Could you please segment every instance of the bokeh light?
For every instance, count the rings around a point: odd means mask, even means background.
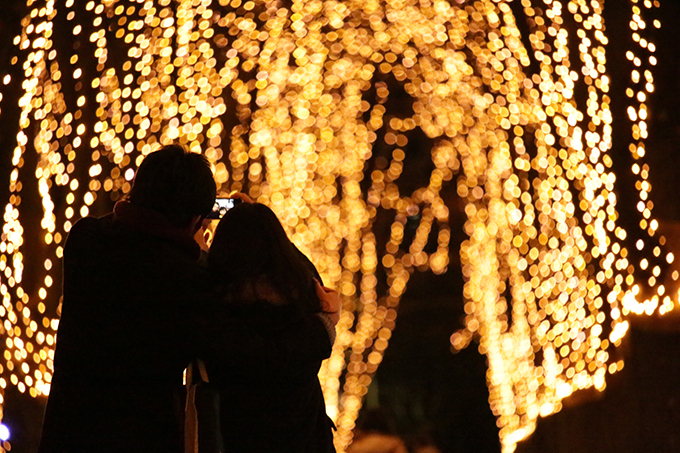
[[[10,431],[8,427],[4,424],[0,424],[0,440],[4,441],[8,441],[10,438]]]

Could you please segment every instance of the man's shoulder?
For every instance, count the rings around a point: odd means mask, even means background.
[[[67,241],[67,249],[90,243],[96,238],[97,240],[101,239],[103,235],[107,235],[111,234],[113,227],[112,217],[111,216],[97,217],[85,217],[78,220],[71,228],[68,234]]]
[[[103,226],[102,224],[103,220],[99,218],[91,217],[85,217],[80,219],[71,227],[67,237],[67,243],[71,243],[87,237],[96,235]]]
[[[104,229],[110,229],[113,224],[113,215],[111,214],[101,217],[92,217],[90,216],[79,219],[71,228],[69,235],[80,234],[85,234],[92,231],[98,232]]]

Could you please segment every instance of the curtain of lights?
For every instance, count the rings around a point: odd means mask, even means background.
[[[659,223],[651,217],[649,167],[644,163],[648,96],[653,90],[654,45],[644,37],[660,22],[649,19],[659,2],[629,0],[631,37],[638,46],[626,53],[633,69],[629,86],[630,148],[638,193],[639,231],[626,231],[619,225],[611,157],[612,133],[602,0],[97,0],[29,0],[12,64],[16,74],[2,76],[2,121],[16,121],[11,174],[0,248],[0,313],[5,344],[0,389],[11,385],[35,397],[49,393],[55,335],[58,326],[60,265],[65,237],[77,218],[101,214],[128,191],[140,160],[164,144],[179,142],[214,162],[215,177],[222,190],[243,190],[274,209],[296,244],[313,259],[325,281],[340,290],[345,304],[333,353],[320,371],[329,413],[337,421],[336,445],[341,452],[348,444],[361,401],[387,347],[396,320],[398,304],[413,271],[447,272],[451,253],[459,253],[465,279],[466,327],[451,336],[452,347],[462,349],[475,339],[488,359],[487,382],[505,453],[534,430],[536,419],[561,410],[561,400],[580,388],[605,388],[607,375],[624,367],[615,349],[627,332],[626,314],[671,311],[678,296],[666,294],[660,275],[674,257],[662,251],[663,238],[654,237]],[[464,202],[466,241],[450,251],[449,209],[441,192],[449,186]],[[399,178],[410,158],[430,165],[429,178],[417,188]],[[383,244],[374,229],[385,215],[390,221]],[[417,221],[414,235],[404,235],[407,222]],[[33,196],[43,208],[21,201]]]

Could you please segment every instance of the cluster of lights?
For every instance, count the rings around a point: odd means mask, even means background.
[[[465,278],[466,328],[451,336],[452,346],[459,351],[477,337],[489,363],[490,404],[497,417],[505,452],[534,430],[536,419],[560,410],[561,400],[580,388],[605,388],[605,376],[624,367],[614,351],[629,327],[623,315],[655,301],[663,313],[674,306],[657,281],[661,268],[640,261],[639,267],[652,273],[645,284],[658,289],[658,296],[638,305],[633,274],[636,268],[622,243],[627,233],[619,225],[610,151],[612,133],[602,0],[520,0],[525,18],[515,18],[509,0],[480,0],[457,6],[442,0],[387,0],[355,4],[333,0],[283,3],[276,0],[136,0],[66,1],[59,11],[53,1],[26,0],[29,12],[15,41],[22,71],[19,126],[0,246],[1,331],[6,344],[0,382],[36,396],[49,393],[58,311],[58,270],[65,237],[76,219],[100,211],[128,192],[140,160],[166,143],[179,142],[213,161],[217,183],[224,191],[243,190],[278,213],[293,240],[314,261],[326,283],[339,288],[344,302],[336,344],[320,373],[328,408],[337,425],[336,446],[342,452],[349,443],[362,399],[389,343],[400,299],[414,270],[444,273],[448,270],[451,234],[442,189],[457,177],[457,193],[465,202],[467,239],[459,249]],[[644,156],[646,96],[653,91],[653,77],[634,51],[630,51],[635,89],[630,91],[636,174],[640,175],[641,228],[653,237],[658,223],[650,218],[648,167],[637,162]],[[417,133],[429,140],[432,171],[423,186],[404,194],[399,180]],[[24,226],[32,214],[21,205],[23,185],[36,185],[42,204],[40,262],[24,257]],[[633,0],[633,36],[653,65],[654,45],[640,36],[646,26],[640,9],[658,6],[657,2]],[[392,218],[383,250],[374,230],[381,212]],[[411,99],[397,108],[388,100],[397,86]],[[516,20],[528,20],[530,49],[524,46]],[[23,267],[39,268],[30,287],[23,288]],[[576,99],[576,85],[584,85],[587,99]],[[568,31],[562,24],[567,14],[577,27]],[[569,55],[578,48],[579,67]],[[69,28],[55,32],[56,23]]]
[[[616,313],[623,282],[617,271],[625,260],[626,250],[619,245],[615,196],[613,192],[615,176],[610,169],[611,123],[609,80],[605,73],[605,34],[600,1],[536,2],[525,0],[521,3],[530,26],[531,55],[516,43],[520,33],[506,3],[480,20],[497,38],[478,50],[477,59],[490,67],[489,84],[496,101],[489,109],[497,114],[484,127],[500,138],[484,150],[489,165],[483,174],[473,173],[474,186],[459,179],[459,194],[468,193],[468,229],[471,239],[460,248],[466,283],[466,328],[451,337],[455,349],[466,347],[473,335],[480,338],[480,348],[489,358],[488,380],[491,408],[497,416],[504,451],[512,451],[516,443],[534,431],[536,418],[561,410],[561,400],[580,388],[604,388],[606,371],[616,372],[624,363],[612,360],[610,350],[625,332],[626,325]],[[586,86],[585,109],[574,96],[577,82]],[[577,40],[581,67],[571,68],[573,40]],[[532,56],[541,70],[530,77],[523,73]],[[578,26],[576,30],[567,30],[562,23],[568,14]]]
[[[663,315],[672,310],[677,302],[677,294],[671,294],[671,290],[664,285],[662,270],[674,261],[674,255],[670,252],[663,256],[662,249],[666,241],[665,237],[658,235],[659,223],[652,217],[653,203],[650,198],[649,165],[645,163],[645,140],[648,136],[647,124],[648,110],[647,98],[654,92],[653,68],[657,63],[655,43],[649,41],[651,30],[658,29],[661,25],[658,19],[651,20],[654,9],[659,7],[659,1],[641,0],[631,0],[631,17],[630,26],[634,48],[626,52],[626,57],[632,67],[629,87],[625,90],[630,103],[626,111],[632,124],[630,149],[633,159],[632,171],[636,178],[635,184],[639,197],[636,206],[640,216],[638,235],[635,239],[635,269],[646,277],[641,281],[633,280],[632,271],[628,278],[631,288],[624,296],[622,306],[622,314],[651,315],[656,313]],[[670,281],[678,280],[678,272],[674,270]]]
[[[53,186],[68,186],[67,166],[61,154],[56,153],[58,141],[64,133],[51,115],[52,101],[60,96],[50,77],[50,61],[54,59],[51,21],[56,13],[49,4],[34,11],[22,21],[23,33],[15,39],[15,43],[26,56],[20,68],[23,73],[21,96],[17,103],[20,110],[19,130],[11,160],[13,167],[9,186],[10,198],[4,210],[0,262],[0,270],[3,274],[0,289],[3,298],[0,314],[3,320],[0,330],[4,339],[4,363],[1,367],[0,388],[4,390],[10,384],[34,397],[49,392],[53,363],[55,336],[58,321],[55,316],[49,316],[46,302],[51,286],[62,277],[54,274],[53,264],[62,258],[62,245],[70,225],[67,221],[57,229],[54,213],[55,206],[50,195]],[[24,227],[21,216],[24,184],[35,184],[42,204],[41,216],[33,220],[40,225],[41,256],[38,261],[27,262],[36,271],[32,288],[24,288]],[[3,79],[4,86],[11,86],[12,78],[7,74]],[[33,167],[24,164],[28,152],[31,156]],[[11,448],[5,437],[2,448]],[[73,128],[64,121],[61,126]],[[19,60],[15,57],[12,62],[15,66]],[[34,133],[27,131],[32,124]]]
[[[612,159],[607,153],[611,147],[612,123],[604,47],[607,43],[602,16],[603,2],[567,1],[523,2],[532,32],[529,38],[541,73],[525,83],[524,99],[539,99],[537,115],[530,117],[529,127],[514,130],[515,170],[502,187],[510,192],[495,202],[507,203],[489,234],[480,233],[485,226],[489,232],[490,209],[471,229],[480,239],[463,245],[462,251],[468,301],[466,328],[451,336],[454,349],[464,348],[475,334],[480,338],[480,348],[489,358],[488,382],[492,409],[498,417],[504,451],[513,451],[516,443],[534,431],[536,417],[549,415],[561,409],[561,400],[578,389],[593,387],[603,390],[606,375],[624,367],[614,350],[629,329],[624,316],[630,312],[651,314],[660,306],[661,315],[674,307],[669,295],[659,302],[665,291],[658,281],[664,262],[652,267],[647,256],[634,264],[623,242],[628,233],[617,224],[616,197],[613,192],[616,175],[611,171]],[[629,109],[635,143],[630,148],[637,160],[644,155],[646,96],[654,90],[651,70],[645,70],[643,88],[626,92],[640,103]],[[659,222],[650,219],[648,167],[636,162],[632,171],[643,176],[636,186],[640,191],[641,234],[651,243]],[[649,53],[649,67],[655,65],[654,46],[636,31],[645,27],[637,0],[633,2],[633,40]],[[647,270],[651,275],[644,284],[658,293],[642,304],[635,301],[640,289],[635,283],[637,273]],[[495,34],[505,36],[508,50],[513,49],[511,19]],[[631,77],[634,86],[639,84],[641,60],[632,52],[627,55],[636,67]],[[580,68],[570,68],[569,52],[577,39]],[[588,89],[584,107],[573,95],[576,82]],[[575,30],[566,30],[561,24],[567,14],[579,27]],[[654,257],[660,257],[663,238],[652,245]],[[513,308],[509,309],[504,294],[509,283]],[[644,1],[646,10],[658,6],[658,2]],[[502,73],[507,87],[514,79]],[[503,216],[519,224],[508,227]],[[523,100],[511,100],[505,95],[507,101],[520,106]],[[642,238],[636,244],[638,250],[645,248]],[[521,207],[522,214],[514,217],[514,209]],[[521,137],[529,135],[534,143],[528,143]],[[665,260],[671,264],[674,255],[668,254]],[[486,54],[483,61],[494,61]],[[576,190],[579,200],[571,199]]]

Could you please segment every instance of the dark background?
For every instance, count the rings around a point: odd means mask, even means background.
[[[380,409],[392,419],[397,429],[407,440],[425,433],[446,453],[498,453],[500,449],[495,419],[489,408],[486,384],[486,358],[477,352],[475,344],[455,355],[450,351],[449,336],[462,325],[463,310],[461,269],[454,256],[446,276],[414,273],[400,305],[396,328],[368,395],[365,406]],[[680,452],[680,331],[676,318],[633,320],[633,327],[623,346],[626,363],[624,370],[609,378],[605,393],[583,392],[565,401],[565,407],[560,413],[540,420],[533,436],[518,446],[519,453],[604,452]],[[663,23],[655,38],[659,63],[654,72],[656,92],[650,99],[649,137],[647,147],[655,215],[670,232],[680,219],[680,205],[676,183],[678,179],[678,145],[680,138],[680,77],[677,23],[680,19],[680,1],[662,0],[658,15]],[[631,182],[628,149],[630,127],[625,118],[626,99],[622,96],[631,74],[623,53],[632,46],[629,25],[631,10],[628,0],[606,0],[605,17],[610,43],[608,50],[608,69],[612,78],[612,111],[614,118],[614,147],[612,151],[620,186]],[[6,390],[3,422],[11,428],[13,451],[33,453],[39,434],[44,400],[30,398],[11,387]],[[10,42],[19,31],[25,1],[3,0],[0,18],[0,74],[15,73],[18,68],[8,65],[14,49]],[[15,93],[3,91],[5,98],[0,105],[0,200],[6,200],[12,147],[2,147],[2,143],[12,143],[16,130],[16,122],[6,122],[16,110]],[[463,216],[452,214],[452,233],[462,236]],[[619,210],[635,209],[624,202],[619,203]]]

